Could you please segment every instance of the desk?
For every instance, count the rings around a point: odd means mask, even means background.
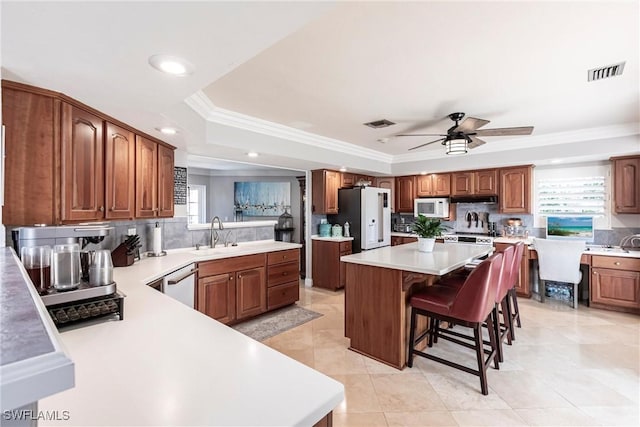
[[[493,250],[492,246],[478,245],[457,245],[436,243],[433,252],[425,253],[417,251],[417,243],[386,247],[341,257],[341,261],[346,264],[345,305],[345,336],[350,338],[350,349],[399,369],[404,369],[408,344],[409,301],[412,294],[429,285],[438,277],[462,267],[473,259],[489,254]],[[427,326],[425,322],[417,326],[419,330]]]

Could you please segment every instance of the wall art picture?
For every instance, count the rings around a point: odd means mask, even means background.
[[[244,216],[278,216],[291,209],[290,194],[290,182],[259,182],[234,182],[234,207],[236,211],[241,210]]]

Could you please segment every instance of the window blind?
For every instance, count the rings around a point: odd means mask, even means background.
[[[542,215],[551,214],[580,214],[596,216],[602,216],[606,214],[606,205],[605,176],[592,176],[590,177],[568,178],[547,178],[538,180],[538,214]]]

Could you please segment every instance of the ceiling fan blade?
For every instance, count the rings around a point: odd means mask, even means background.
[[[499,136],[522,135],[530,135],[534,129],[532,125],[527,127],[520,127],[500,128],[477,130],[474,135],[481,136]]]
[[[474,131],[487,124],[491,121],[476,118],[472,117],[467,117],[455,128],[452,130],[455,132],[469,132]]]
[[[471,140],[471,142],[467,144],[468,149],[472,149],[482,145],[486,143],[486,141],[480,139],[475,137],[476,136],[469,136]]]
[[[399,134],[394,136],[443,136],[443,137],[448,135],[442,134]]]
[[[413,150],[429,145],[438,142],[443,141],[447,138],[440,138],[440,139],[432,141],[416,146],[409,149],[409,151]]]

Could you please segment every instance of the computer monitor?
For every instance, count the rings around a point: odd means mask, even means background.
[[[546,239],[567,240],[579,240],[584,241],[587,243],[593,243],[594,239],[594,232],[593,217],[589,216],[547,216]]]

